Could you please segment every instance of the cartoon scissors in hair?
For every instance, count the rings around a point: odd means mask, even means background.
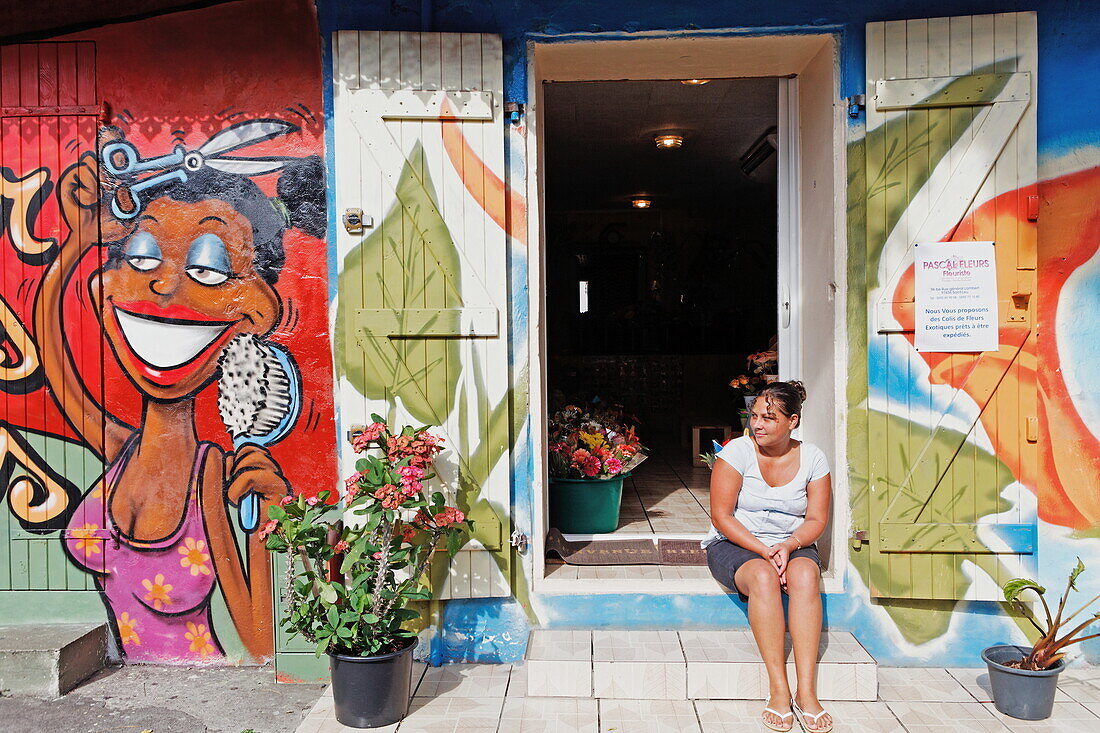
[[[172,181],[186,182],[189,175],[197,172],[205,166],[222,172],[246,176],[262,175],[279,170],[287,163],[287,159],[270,157],[225,157],[227,153],[297,131],[297,126],[282,120],[272,119],[258,119],[235,124],[218,132],[196,149],[188,151],[183,145],[176,145],[172,153],[154,158],[142,159],[133,145],[125,140],[105,145],[101,153],[102,163],[107,171],[116,176],[136,176],[145,172],[158,172],[122,189],[130,201],[129,207],[120,202],[118,192],[112,199],[111,212],[119,219],[126,220],[136,217],[145,208],[140,194],[145,190],[164,185]]]

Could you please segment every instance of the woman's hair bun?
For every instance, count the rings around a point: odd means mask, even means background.
[[[316,238],[324,238],[327,226],[327,213],[324,166],[320,156],[313,155],[295,161],[284,168],[277,184],[277,194],[289,214],[290,225]]]
[[[800,402],[804,402],[808,396],[804,385],[801,381],[795,380],[790,380],[786,383],[792,387],[799,397]]]

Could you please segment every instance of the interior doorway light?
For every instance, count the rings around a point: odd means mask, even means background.
[[[684,140],[683,136],[678,134],[663,134],[655,137],[654,140],[658,149],[677,149],[682,147]]]
[[[709,83],[710,79],[683,79],[680,84],[695,86],[703,85]]]
[[[652,206],[652,202],[650,199],[642,198],[636,198],[631,201],[632,206],[637,209],[647,209]]]

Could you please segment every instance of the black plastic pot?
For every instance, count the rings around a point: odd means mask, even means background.
[[[412,653],[418,642],[413,638],[406,648],[386,654],[366,657],[330,654],[330,670],[336,718],[343,725],[359,728],[381,727],[398,722],[406,716],[410,700],[413,657]]]
[[[986,662],[995,706],[997,710],[1006,715],[1023,720],[1041,720],[1051,717],[1056,692],[1058,676],[1065,667],[1064,661],[1060,660],[1050,669],[1037,671],[1023,670],[1005,666],[1009,662],[1018,660],[1030,654],[1030,648],[1011,645],[1000,645],[986,648],[982,653],[982,658]]]

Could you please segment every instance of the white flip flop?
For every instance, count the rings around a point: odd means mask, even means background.
[[[807,713],[800,709],[796,702],[792,698],[792,712],[795,714],[803,728],[809,733],[828,733],[834,728],[831,721],[827,727],[819,728],[817,723],[827,712],[824,708],[819,712],[815,714]],[[812,720],[812,727],[806,723],[807,719]]]
[[[793,719],[787,728],[781,728],[770,722],[762,716],[761,721],[766,728],[781,733],[789,733],[793,728]],[[763,712],[772,714],[779,718],[781,721],[785,721],[789,718],[793,718],[794,714],[792,710],[785,713],[781,713],[769,707],[765,707]]]

